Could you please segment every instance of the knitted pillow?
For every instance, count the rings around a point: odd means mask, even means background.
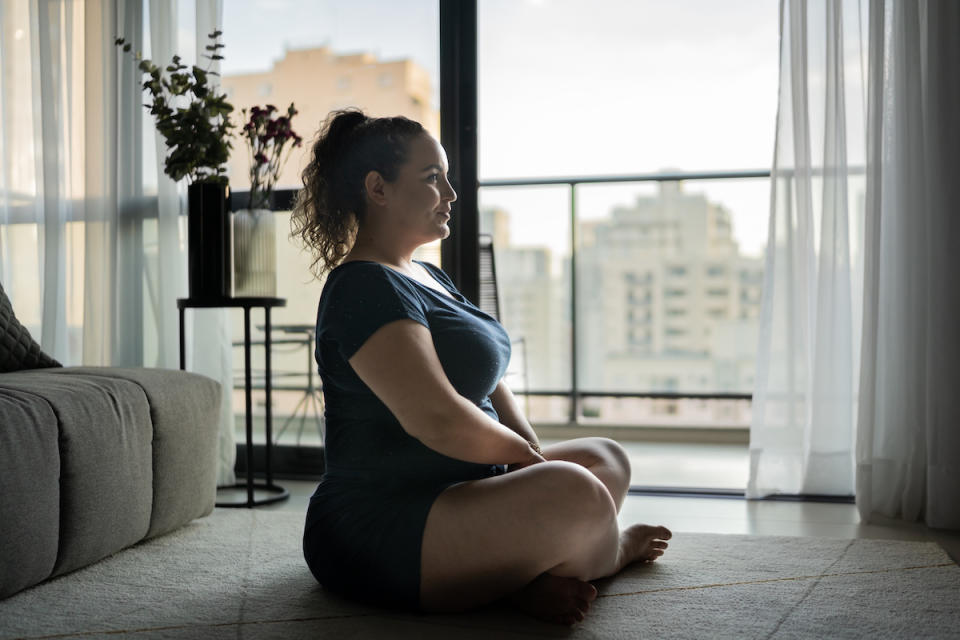
[[[28,369],[56,367],[63,366],[58,362],[42,352],[41,348],[17,319],[14,314],[11,303],[0,283],[0,373]]]

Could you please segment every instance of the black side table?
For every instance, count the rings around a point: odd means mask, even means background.
[[[244,312],[244,348],[246,431],[246,482],[222,488],[246,488],[246,500],[242,502],[216,502],[217,507],[251,507],[283,501],[289,497],[289,491],[273,483],[271,464],[272,452],[271,349],[271,308],[286,306],[286,299],[263,297],[238,297],[201,299],[182,298],[178,300],[180,338],[179,347],[180,369],[184,370],[186,366],[184,317],[186,308],[242,308]],[[265,386],[266,400],[265,433],[266,437],[265,460],[266,483],[254,483],[253,447],[250,312],[253,307],[263,308],[265,319]],[[263,498],[255,498],[255,488],[274,494]]]

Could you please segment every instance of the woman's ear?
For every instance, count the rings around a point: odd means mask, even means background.
[[[380,205],[384,205],[386,201],[386,195],[385,190],[386,182],[378,171],[371,171],[366,174],[364,181],[365,192],[369,200],[374,203]]]

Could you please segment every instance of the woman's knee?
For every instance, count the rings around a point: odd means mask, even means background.
[[[596,444],[602,452],[603,457],[608,460],[611,465],[623,471],[629,479],[631,468],[629,456],[623,446],[615,440],[607,438],[596,438]]]
[[[535,465],[529,469],[536,472],[537,482],[541,484],[545,499],[542,506],[559,512],[559,516],[573,521],[574,525],[580,522],[587,526],[595,526],[598,519],[616,518],[616,508],[606,487],[596,476],[579,464],[556,460]]]

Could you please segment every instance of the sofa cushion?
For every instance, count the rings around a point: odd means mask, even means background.
[[[59,534],[59,488],[60,466],[57,419],[50,405],[32,393],[0,387],[0,473],[2,477],[2,490],[0,494],[0,599],[45,579],[52,574],[57,557]],[[15,374],[0,374],[1,381]]]
[[[44,353],[39,345],[35,342],[26,328],[22,326],[14,314],[12,305],[0,283],[0,373],[28,369],[55,367],[61,367],[60,363]]]
[[[50,370],[46,373],[70,377],[118,379],[135,383],[142,388],[149,402],[153,431],[153,509],[147,538],[169,532],[196,518],[207,515],[213,510],[216,498],[218,435],[220,407],[220,384],[208,377],[178,370],[80,367]]]
[[[59,551],[53,574],[58,575],[89,564],[141,540],[148,532],[152,503],[152,446],[153,431],[147,399],[139,384],[120,379],[77,375],[70,376],[56,375],[48,370],[33,370],[0,377],[0,388],[33,394],[39,402],[47,403],[56,417],[59,433],[60,477],[60,506]]]

